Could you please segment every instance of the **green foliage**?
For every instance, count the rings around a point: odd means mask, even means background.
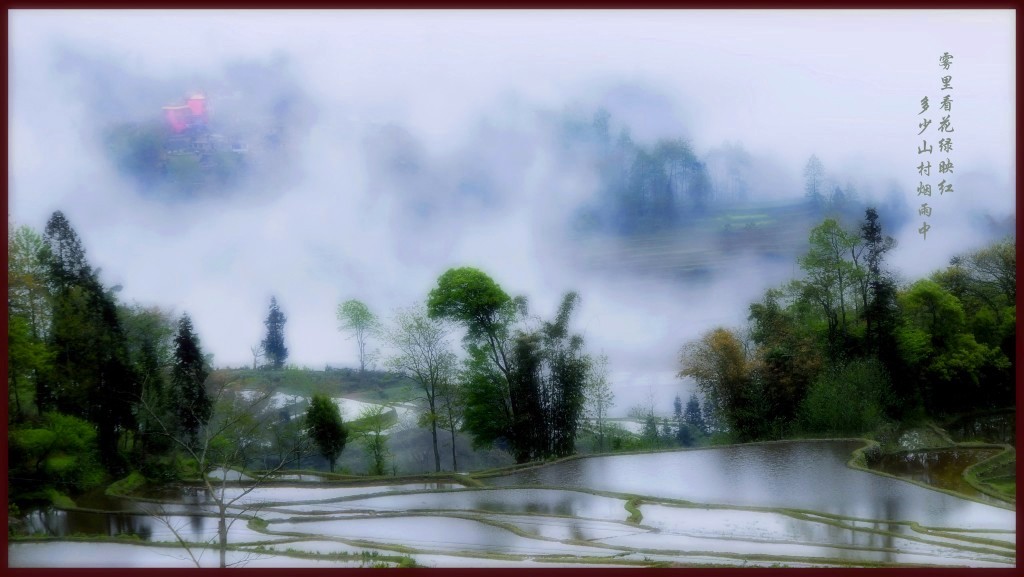
[[[991,399],[984,386],[988,376],[997,375],[1009,368],[1010,362],[998,348],[979,343],[969,331],[962,305],[956,297],[931,280],[922,280],[915,283],[898,298],[903,312],[903,322],[897,333],[897,341],[902,359],[916,377],[915,382],[929,409],[939,411],[961,410],[974,407],[980,399]]]
[[[511,402],[516,414],[515,428],[516,456],[518,461],[572,455],[583,407],[585,383],[589,375],[590,361],[583,353],[583,340],[580,335],[570,335],[568,325],[579,298],[575,292],[564,295],[554,322],[544,322],[539,332],[519,334],[515,340],[513,377],[510,382]]]
[[[468,338],[476,340],[487,339],[492,347],[498,345],[498,341],[507,336],[508,325],[514,320],[516,303],[488,275],[477,269],[468,267],[450,269],[441,275],[435,288],[430,291],[427,302],[428,312],[431,317],[448,319],[464,325],[468,330]],[[498,355],[500,351],[494,350],[493,354]]]
[[[354,424],[353,429],[369,455],[369,474],[374,475],[385,475],[388,470],[388,466],[391,455],[388,446],[388,436],[384,432],[395,418],[395,411],[382,405],[372,405],[362,408],[357,429]]]
[[[877,361],[868,360],[851,362],[842,367],[827,370],[814,381],[801,407],[800,417],[804,428],[807,432],[837,434],[861,434],[874,429],[882,422],[885,398],[891,386],[884,370]]]
[[[376,317],[363,302],[351,299],[339,304],[336,314],[338,320],[341,324],[339,329],[351,332],[357,341],[360,364],[360,373],[365,372],[369,356],[366,349],[368,337],[372,335],[378,328],[379,324]]]
[[[827,348],[830,358],[836,358],[847,351],[849,308],[857,302],[858,288],[863,302],[863,291],[867,289],[863,282],[865,271],[860,265],[860,258],[863,247],[859,236],[844,230],[836,220],[829,218],[812,230],[809,237],[810,249],[798,261],[804,273],[804,279],[794,282],[801,299],[809,303],[820,312],[827,325]]]
[[[47,346],[44,339],[49,330],[52,317],[49,304],[47,256],[45,252],[48,248],[41,235],[26,226],[16,227],[9,222],[8,242],[8,364],[9,422],[19,421],[27,416],[35,401],[38,415],[38,391],[46,383],[39,375],[45,374],[53,359],[53,353]]]
[[[334,468],[338,457],[344,449],[348,438],[348,431],[342,420],[339,409],[332,399],[324,395],[317,394],[312,397],[305,418],[308,434],[317,446],[322,456],[330,462],[330,472],[334,473]]]
[[[525,299],[511,299],[487,277],[474,269],[453,269],[442,276],[437,289],[431,293],[432,313],[470,324],[466,348],[469,355],[464,371],[465,429],[473,433],[476,447],[495,444],[511,453],[518,462],[571,454],[583,411],[585,384],[590,375],[592,361],[582,352],[583,338],[569,333],[568,324],[579,297],[571,292],[564,296],[554,321],[543,323],[538,331],[519,330],[509,339],[510,325],[516,315],[526,313]],[[456,286],[461,278],[477,290],[469,290],[466,285]]]
[[[42,340],[33,337],[29,321],[22,316],[13,314],[9,306],[10,315],[8,321],[8,345],[7,349],[8,369],[8,387],[9,397],[13,402],[9,402],[9,421],[20,420],[29,409],[31,399],[35,396],[37,375],[47,370],[55,356]]]
[[[107,495],[116,496],[129,495],[144,486],[150,481],[138,471],[132,471],[127,477],[120,479],[109,485],[105,492]]]
[[[76,503],[67,495],[53,488],[46,488],[43,492],[50,503],[55,507],[63,509],[69,509],[77,507]]]
[[[24,493],[48,487],[65,492],[80,492],[97,486],[105,480],[106,473],[99,463],[96,428],[90,423],[78,417],[52,412],[46,414],[37,422],[23,428],[15,428],[9,431],[9,473],[12,494]]]
[[[807,305],[798,301],[792,303],[787,307],[783,307],[785,292],[770,288],[761,302],[751,304],[749,308],[750,333],[756,347],[752,369],[764,390],[776,418],[787,420],[793,419],[810,383],[821,370],[822,360],[815,342],[813,326],[815,318],[807,313]]]
[[[415,561],[412,557],[406,555],[401,557],[397,565],[398,568],[412,568],[419,567]]]
[[[508,393],[507,383],[503,375],[489,358],[484,349],[478,346],[467,346],[468,356],[463,373],[464,415],[464,428],[473,434],[473,447],[477,449],[497,443],[507,449],[512,433],[511,427],[513,415]]]
[[[38,339],[43,337],[49,328],[50,314],[48,303],[49,295],[47,290],[48,272],[48,245],[40,234],[28,226],[15,227],[14,223],[10,221],[8,236],[8,304],[10,313],[26,319],[30,326],[32,336]]]

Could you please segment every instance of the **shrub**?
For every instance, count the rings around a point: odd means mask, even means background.
[[[49,487],[54,487],[64,492],[80,492],[101,485],[107,475],[99,463],[95,429],[91,423],[73,416],[57,413],[46,413],[34,428],[15,429],[9,432],[9,471],[13,472],[12,477],[21,479],[19,490],[28,490]]]
[[[133,471],[128,476],[117,481],[111,484],[105,492],[108,495],[126,495],[130,494],[147,483],[147,479],[139,472]]]
[[[885,391],[890,389],[887,374],[875,360],[852,362],[840,367],[826,371],[813,382],[801,407],[801,422],[808,432],[857,434],[874,429],[882,422]]]

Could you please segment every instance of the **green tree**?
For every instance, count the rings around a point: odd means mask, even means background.
[[[497,442],[514,451],[526,441],[516,439],[518,413],[513,403],[512,388],[513,359],[511,349],[512,324],[522,315],[526,299],[512,299],[486,274],[474,267],[451,268],[439,277],[437,286],[429,292],[427,304],[428,315],[432,318],[445,319],[461,324],[467,330],[464,343],[468,356],[464,373],[465,410],[463,426],[473,434],[476,448]]]
[[[86,261],[85,252],[80,239],[68,220],[61,211],[55,211],[48,221],[44,230],[44,239],[46,243],[46,261],[50,270],[49,277],[52,292],[58,292],[69,287],[74,284],[79,284],[93,272]]]
[[[627,412],[628,417],[640,425],[640,439],[643,447],[648,449],[658,447],[661,441],[658,429],[658,420],[655,414],[655,404],[653,392],[649,392],[645,400],[631,407]]]
[[[174,395],[167,384],[167,373],[174,363],[174,339],[177,328],[170,311],[153,306],[147,307],[136,304],[130,307],[122,306],[118,311],[125,333],[129,360],[139,381],[140,396],[151,406],[158,409],[165,416],[172,411]],[[156,433],[155,424],[145,411],[139,410],[137,416],[139,428],[137,438],[141,443],[141,457],[145,458],[151,451],[160,453],[170,447],[164,437]]]
[[[21,419],[34,403],[38,414],[37,391],[46,384],[43,376],[50,367],[53,357],[46,344],[51,318],[50,294],[47,289],[48,271],[45,252],[47,245],[42,237],[28,226],[17,227],[9,221],[8,244],[8,379],[9,405],[13,410],[8,412],[9,421]]]
[[[513,424],[516,460],[520,462],[554,456],[558,457],[572,454],[583,409],[585,383],[588,375],[589,360],[583,353],[583,340],[581,336],[570,334],[568,324],[580,297],[571,291],[564,296],[554,322],[544,322],[538,331],[518,332],[513,345],[514,369],[511,380],[510,399],[516,418]]]
[[[486,350],[482,347],[469,344],[466,348],[469,356],[465,363],[461,378],[464,399],[463,428],[472,434],[474,448],[496,445],[510,452],[514,451],[513,430],[514,416],[508,382],[505,376],[489,358]]]
[[[464,267],[447,270],[438,280],[437,286],[430,291],[427,304],[429,317],[446,319],[462,324],[467,330],[467,341],[486,348],[491,360],[507,380],[511,371],[507,349],[510,329],[518,314],[520,305],[525,306],[525,299],[512,299],[486,274],[476,268]]]
[[[357,343],[361,373],[365,372],[365,368],[369,357],[367,350],[367,340],[377,329],[379,325],[377,318],[363,302],[356,300],[348,300],[339,305],[337,311],[337,318],[341,324],[340,329],[351,332]]]
[[[329,461],[330,472],[334,472],[336,461],[344,449],[348,438],[348,431],[342,420],[339,408],[330,397],[320,394],[314,394],[306,414],[305,420],[309,435],[318,448],[322,456]]]
[[[527,314],[526,300],[521,297],[512,299],[487,275],[472,267],[446,271],[428,297],[428,312],[431,317],[448,319],[462,324],[468,331],[464,342],[468,355],[465,372],[465,428],[473,433],[475,446],[496,444],[509,451],[518,462],[550,456],[571,454],[583,408],[583,389],[587,376],[589,360],[583,352],[583,338],[569,333],[568,324],[579,299],[578,294],[570,292],[564,296],[554,321],[542,323],[538,330],[515,330],[514,322]]]
[[[287,319],[279,307],[275,297],[272,297],[267,318],[264,323],[267,329],[266,336],[262,343],[266,358],[274,369],[282,369],[288,356],[288,350],[285,345],[284,334],[284,326]]]
[[[50,411],[30,425],[13,427],[9,432],[8,450],[9,462],[9,482],[12,495],[20,499],[35,500],[48,498],[47,489],[54,489],[66,493],[79,493],[101,485],[106,478],[105,470],[100,466],[96,427],[92,423],[80,418]]]
[[[895,241],[890,236],[883,236],[878,214],[874,207],[866,208],[864,222],[861,228],[861,235],[866,251],[865,259],[866,271],[862,281],[866,283],[866,289],[863,293],[865,300],[863,314],[865,321],[865,348],[869,353],[876,354],[886,345],[891,346],[895,314],[895,284],[884,269],[884,255],[895,247]]]
[[[821,369],[822,361],[814,336],[814,327],[818,318],[810,311],[812,304],[799,300],[786,306],[786,292],[776,289],[768,289],[762,301],[750,304],[748,317],[751,339],[756,346],[751,369],[772,408],[773,418],[783,422],[793,420],[808,387]]]
[[[973,406],[986,396],[982,386],[982,377],[986,370],[1000,370],[1008,367],[1009,362],[998,349],[977,342],[967,328],[963,308],[958,299],[932,280],[919,280],[899,297],[904,321],[897,334],[899,349],[902,357],[916,375],[918,390],[927,407],[933,411],[947,412]]]
[[[389,436],[385,432],[388,425],[388,413],[394,413],[394,409],[383,405],[368,405],[361,410],[359,417],[359,428],[356,434],[370,457],[369,475],[387,475],[388,465],[391,455],[388,445]]]
[[[43,237],[28,226],[15,227],[14,223],[9,223],[8,244],[8,297],[10,314],[22,316],[28,323],[31,336],[36,340],[43,340],[47,336],[51,315],[47,283],[48,279],[47,252],[49,247]]]
[[[455,378],[456,357],[449,349],[447,337],[448,330],[442,321],[430,318],[425,309],[412,308],[398,311],[395,316],[394,325],[386,334],[386,338],[396,352],[387,362],[392,370],[409,378],[416,384],[426,405],[425,422],[430,426],[435,462],[435,470],[439,472],[441,467],[437,436],[437,432],[441,411],[439,394],[444,386]]]
[[[7,358],[8,362],[8,391],[11,402],[8,417],[9,422],[22,420],[27,411],[30,397],[35,393],[31,383],[40,370],[45,371],[52,361],[52,357],[44,342],[33,337],[29,321],[18,315],[9,313]],[[26,398],[25,407],[21,401]]]
[[[999,363],[1003,368],[988,366],[983,375],[982,396],[976,400],[992,405],[1010,405],[1014,403],[1016,360],[1016,290],[1014,282],[1016,274],[1016,260],[1015,241],[1013,237],[1007,237],[980,249],[953,258],[949,267],[934,274],[931,278],[958,299],[963,307],[967,329],[979,343],[1000,351],[1007,363]]]
[[[190,316],[186,313],[180,318],[175,343],[174,363],[171,373],[171,383],[174,391],[178,426],[185,438],[194,445],[198,440],[198,434],[210,418],[213,408],[212,401],[207,393],[205,385],[209,372],[201,351],[199,337],[195,334]]]
[[[878,361],[870,359],[855,361],[840,367],[827,369],[814,382],[810,388],[801,408],[801,418],[806,431],[833,434],[861,434],[871,431],[882,422],[884,399],[890,389],[888,378]]]
[[[822,224],[812,229],[810,236],[810,249],[798,261],[804,272],[804,279],[796,283],[803,298],[817,307],[827,322],[827,348],[831,357],[835,358],[847,349],[847,302],[851,289],[858,284],[861,272],[857,264],[857,257],[860,253],[860,238],[843,230],[835,219],[826,219]]]

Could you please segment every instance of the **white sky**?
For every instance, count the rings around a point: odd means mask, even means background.
[[[123,283],[122,298],[188,310],[218,366],[250,363],[249,347],[260,339],[269,295],[276,294],[286,314],[290,361],[315,367],[356,363],[355,346],[337,331],[333,308],[344,298],[361,298],[380,314],[422,299],[446,267],[467,264],[483,267],[511,293],[528,295],[541,315],[549,318],[562,290],[578,289],[584,298],[580,319],[592,349],[608,352],[612,369],[629,375],[646,366],[664,376],[683,341],[718,324],[737,325],[745,318],[746,304],[793,271],[746,274],[708,288],[630,285],[624,280],[599,284],[551,266],[539,227],[553,201],[551,187],[582,198],[591,192],[586,178],[560,174],[539,154],[516,181],[517,208],[485,220],[452,219],[423,232],[404,229],[399,198],[369,192],[365,164],[359,161],[359,130],[373,122],[398,122],[418,139],[430,159],[452,159],[474,148],[474,133],[483,118],[501,118],[503,102],[541,109],[592,108],[611,87],[640,86],[666,101],[658,116],[639,113],[629,118],[635,140],[686,136],[699,154],[726,141],[739,141],[753,154],[769,156],[797,182],[808,155],[816,153],[830,171],[874,182],[898,181],[907,191],[917,187],[919,101],[924,96],[939,102],[942,52],[952,53],[956,177],[978,184],[934,201],[928,242],[907,230],[891,260],[909,278],[943,266],[951,255],[980,244],[961,218],[970,210],[1015,215],[1015,28],[1013,11],[344,11],[16,11],[9,12],[9,207],[14,221],[41,230],[52,210],[64,210],[108,284]],[[318,108],[317,122],[296,146],[300,181],[269,200],[249,203],[243,198],[171,205],[139,197],[101,154],[93,115],[78,89],[90,80],[56,64],[57,48],[85,55],[127,75],[163,80],[189,74],[214,74],[231,61],[285,58],[301,89]],[[650,384],[638,377],[617,385],[646,390]]]

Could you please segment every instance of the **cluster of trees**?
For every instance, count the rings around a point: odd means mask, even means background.
[[[485,273],[473,268],[456,268],[445,272],[429,295],[427,305],[428,317],[459,323],[466,331],[463,343],[467,356],[462,373],[464,428],[473,434],[476,446],[495,444],[507,450],[519,462],[569,455],[575,450],[575,441],[582,414],[585,387],[593,365],[592,359],[584,353],[582,336],[570,333],[568,324],[580,297],[571,291],[564,296],[553,321],[541,321],[539,326],[528,326],[529,312],[526,297],[511,297]]]
[[[845,229],[831,217],[811,231],[808,250],[798,261],[804,276],[780,288],[769,289],[761,300],[750,305],[746,332],[719,327],[686,344],[680,353],[680,377],[693,377],[712,412],[738,440],[777,438],[796,432],[858,433],[869,430],[885,419],[900,419],[923,413],[944,414],[1014,403],[1013,375],[1015,332],[1015,240],[1011,237],[952,260],[949,267],[910,284],[900,283],[885,264],[886,255],[896,246],[892,239],[883,235],[877,212],[869,207],[857,232]]]
[[[580,298],[573,291],[564,296],[553,321],[544,321],[530,316],[526,297],[510,297],[495,281],[477,268],[452,268],[440,276],[436,287],[429,293],[426,304],[397,311],[387,327],[381,324],[365,304],[351,299],[340,305],[337,312],[342,330],[350,331],[357,342],[361,367],[365,368],[368,337],[379,336],[390,348],[386,366],[415,383],[423,408],[419,424],[431,430],[435,469],[441,471],[438,431],[447,431],[452,441],[452,466],[457,470],[456,434],[460,429],[473,435],[475,447],[496,446],[510,453],[519,462],[573,454],[577,435],[584,416],[585,389],[597,390],[596,381],[604,382],[603,390],[595,393],[604,402],[598,406],[598,422],[603,423],[611,402],[603,367],[583,351],[583,337],[571,333],[569,323]],[[466,332],[463,341],[465,356],[461,363],[452,349],[449,337],[456,327]]]
[[[687,218],[701,214],[711,201],[712,188],[705,164],[698,159],[688,142],[680,139],[664,139],[649,147],[635,142],[624,129],[616,139],[610,133],[610,114],[602,109],[595,114],[591,122],[567,121],[562,130],[562,139],[566,146],[592,155],[601,179],[600,203],[585,210],[588,225],[626,234],[672,227]]]
[[[11,491],[41,496],[40,491],[75,491],[101,482],[109,474],[119,475],[142,464],[169,446],[163,437],[176,435],[194,440],[199,428],[208,420],[212,406],[204,387],[210,360],[203,355],[189,315],[185,314],[175,323],[165,310],[119,304],[115,296],[120,287],[104,288],[96,271],[89,265],[81,240],[66,218],[59,210],[51,216],[42,235],[26,226],[9,226],[8,360]]]

